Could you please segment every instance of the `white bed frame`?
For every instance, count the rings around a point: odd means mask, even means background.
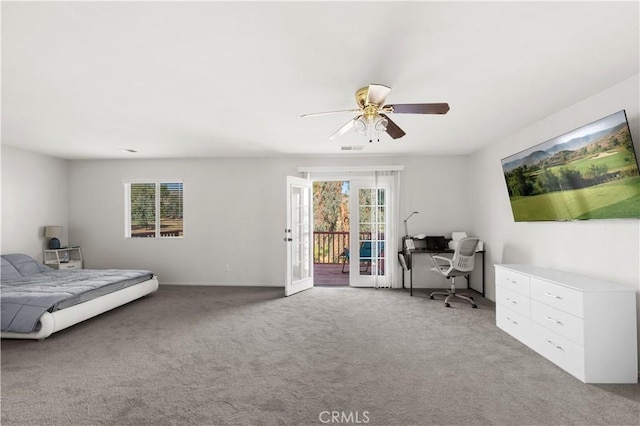
[[[73,306],[53,312],[45,312],[40,318],[41,327],[38,331],[29,333],[1,332],[1,338],[25,339],[44,339],[54,333],[137,299],[147,295],[156,291],[159,284],[155,275],[151,279]]]

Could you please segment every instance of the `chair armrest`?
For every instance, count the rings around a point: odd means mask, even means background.
[[[431,255],[433,262],[437,269],[442,275],[447,276],[454,268],[453,262],[451,258],[435,255]],[[438,261],[439,260],[447,262],[443,264],[439,264]]]

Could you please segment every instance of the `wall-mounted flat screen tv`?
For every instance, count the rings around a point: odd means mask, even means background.
[[[625,111],[623,110],[523,151],[502,159],[502,166],[515,222],[530,221],[567,221],[571,220],[640,218],[640,179],[637,160]]]

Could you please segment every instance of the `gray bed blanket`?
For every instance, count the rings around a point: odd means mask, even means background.
[[[45,311],[51,312],[69,307],[147,280],[153,277],[152,272],[145,270],[56,270],[37,263],[33,258],[22,254],[2,255],[2,268],[0,293],[1,297],[1,330],[22,333],[37,331],[40,317]]]

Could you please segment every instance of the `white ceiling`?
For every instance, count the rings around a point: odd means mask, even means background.
[[[2,144],[70,159],[109,158],[157,158],[227,156],[352,155],[339,149],[344,145],[364,145],[360,155],[467,154],[640,72],[639,2],[270,2],[144,2],[2,2]],[[301,119],[303,113],[355,108],[354,91],[373,82],[393,87],[387,103],[449,102],[451,109],[447,115],[392,115],[392,119],[408,133],[403,139],[393,140],[387,135],[370,144],[365,137],[351,132],[335,141],[327,138],[350,119],[351,113]],[[119,152],[120,147],[138,150],[137,155]]]

